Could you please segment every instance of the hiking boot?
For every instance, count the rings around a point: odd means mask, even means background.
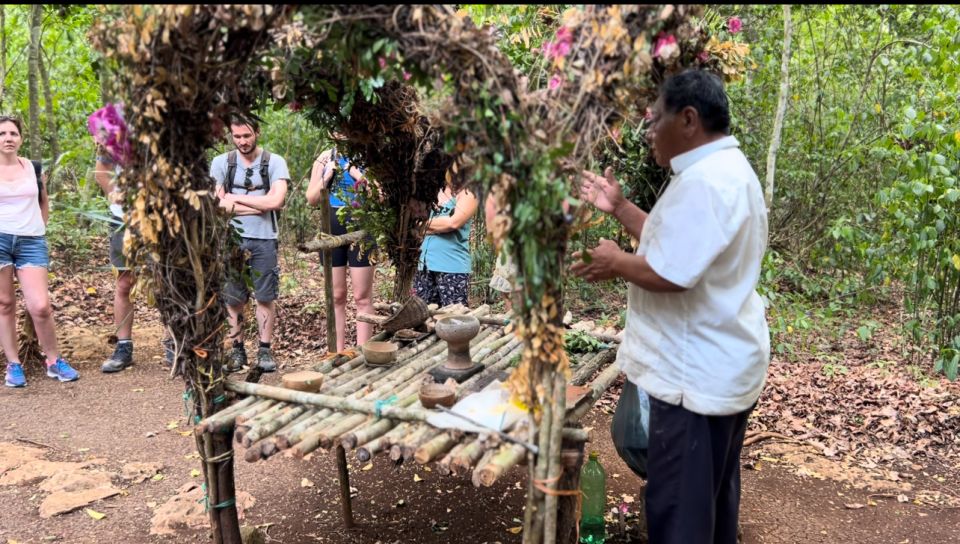
[[[175,352],[175,345],[173,339],[169,338],[165,338],[162,342],[164,353],[164,365],[167,369],[171,368],[175,360],[176,353]]]
[[[228,373],[239,372],[243,367],[247,366],[247,354],[244,346],[242,345],[236,345],[232,348],[228,362],[224,369]]]
[[[128,367],[132,366],[133,362],[133,344],[130,342],[120,342],[116,345],[114,354],[102,364],[101,369],[102,373],[112,373],[121,371]]]
[[[58,379],[61,382],[68,382],[78,380],[79,376],[78,372],[69,365],[65,360],[60,357],[58,357],[55,364],[47,366],[47,377]]]
[[[26,381],[22,365],[18,363],[8,363],[6,369],[5,386],[17,388],[26,386]]]
[[[260,370],[265,373],[271,373],[277,371],[277,364],[273,356],[270,348],[264,347],[260,347],[258,351],[258,363],[257,365]]]

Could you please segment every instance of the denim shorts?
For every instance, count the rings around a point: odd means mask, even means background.
[[[17,270],[29,267],[49,268],[48,248],[45,236],[22,236],[4,233],[0,233],[0,269],[13,265]]]

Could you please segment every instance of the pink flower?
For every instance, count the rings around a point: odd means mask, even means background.
[[[700,52],[697,56],[697,58],[701,63],[705,63],[709,61],[710,59],[710,55],[708,51],[705,50]]]
[[[742,22],[740,18],[736,16],[734,16],[729,19],[728,18],[727,27],[730,33],[736,34],[742,30]]]
[[[361,207],[361,204],[357,201],[355,200],[351,202],[351,206],[355,209],[357,209]]]
[[[379,57],[378,59],[378,63],[381,69],[385,69],[387,66],[387,62],[385,58],[383,57]]]
[[[404,81],[405,81],[409,80],[412,76],[412,74],[408,72],[404,71],[403,73],[403,77]]]
[[[571,30],[565,27],[561,27],[557,32],[555,41],[543,43],[542,50],[545,55],[552,59],[561,58],[567,56],[570,52],[572,48],[573,35]]]
[[[654,57],[658,57],[665,61],[679,55],[679,48],[676,39],[673,35],[665,35],[662,33],[658,35],[652,55]]]
[[[131,146],[127,136],[128,131],[123,116],[122,105],[109,103],[88,116],[88,130],[96,142],[100,145],[120,164],[125,164],[129,158],[131,151]]]
[[[629,512],[629,508],[628,504],[624,502],[620,504],[619,508],[619,512],[623,514],[627,514]]]
[[[653,118],[653,114],[650,108],[646,108],[644,115],[644,119],[649,122],[650,120],[651,122]]]
[[[561,87],[563,83],[563,78],[559,75],[555,75],[551,77],[548,83],[549,90],[555,90]]]

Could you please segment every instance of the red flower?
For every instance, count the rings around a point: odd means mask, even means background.
[[[301,111],[303,107],[301,103],[297,101],[292,101],[288,104],[288,108],[293,112],[297,112]]]

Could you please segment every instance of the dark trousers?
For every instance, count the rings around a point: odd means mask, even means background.
[[[650,544],[736,544],[740,493],[740,456],[749,414],[753,408],[731,416],[707,416],[694,413],[680,406],[675,406],[650,397],[650,431],[646,509]]]

